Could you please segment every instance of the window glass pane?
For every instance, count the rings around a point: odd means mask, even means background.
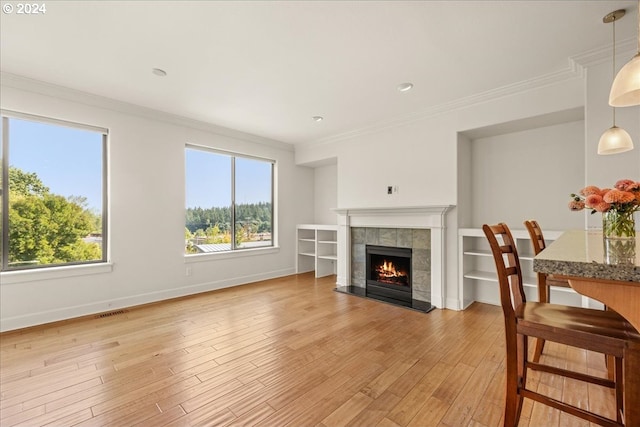
[[[102,133],[46,123],[20,119],[10,118],[8,129],[9,164],[8,265],[4,267],[11,269],[104,260],[102,244],[103,198],[103,159],[104,141]]]
[[[232,157],[203,150],[187,148],[185,157],[186,181],[186,211],[185,234],[185,253],[189,254],[228,251],[232,249],[231,242],[231,171]]]
[[[248,248],[272,245],[272,162],[236,157],[235,162],[235,212],[236,244],[237,248]]]

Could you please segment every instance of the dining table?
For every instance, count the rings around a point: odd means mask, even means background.
[[[568,279],[569,285],[578,293],[598,301],[620,314],[640,332],[640,237],[633,239],[604,239],[601,230],[568,230],[533,258],[533,268],[534,272],[564,276]],[[624,380],[624,417],[626,426],[640,427],[640,342],[630,340],[624,352],[623,372]]]

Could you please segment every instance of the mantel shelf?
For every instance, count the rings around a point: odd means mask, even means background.
[[[365,207],[343,208],[335,208],[331,210],[342,215],[356,216],[357,215],[374,215],[378,214],[382,215],[395,214],[421,214],[419,213],[428,214],[443,214],[448,210],[454,206],[452,205],[427,205],[425,206],[409,206],[387,207]]]

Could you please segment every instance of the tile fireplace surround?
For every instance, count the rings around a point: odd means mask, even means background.
[[[383,229],[382,233],[386,235],[406,235],[401,229],[411,229],[412,234],[430,236],[430,268],[431,272],[430,287],[430,292],[424,291],[421,298],[427,298],[430,293],[430,301],[432,305],[439,308],[443,308],[445,294],[444,290],[445,252],[444,244],[445,240],[445,214],[452,206],[448,205],[444,206],[433,206],[405,207],[335,209],[338,218],[337,251],[337,286],[364,286],[364,283],[354,283],[353,277],[358,277],[358,273],[352,270],[352,247],[357,242],[352,241],[354,228],[356,236],[360,233],[359,229]],[[370,234],[379,236],[381,231],[369,230]],[[420,234],[421,229],[428,229],[429,233]]]
[[[351,285],[365,289],[366,277],[365,265],[366,261],[365,249],[367,245],[381,246],[412,249],[411,287],[413,299],[429,302],[431,301],[430,234],[430,229],[379,228],[369,227],[351,227]]]

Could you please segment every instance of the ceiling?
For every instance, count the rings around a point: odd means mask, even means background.
[[[330,140],[340,135],[410,116],[499,88],[571,69],[570,57],[611,46],[612,26],[601,22],[604,15],[618,8],[627,8],[627,15],[616,24],[617,40],[631,46],[637,35],[637,1],[470,1],[460,1],[90,1],[47,1],[45,15],[0,14],[0,71],[18,75],[293,144]],[[414,90],[402,93],[395,88],[403,82],[413,82]],[[165,78],[152,74],[153,67],[167,71]],[[321,122],[314,121],[311,116],[324,116]],[[630,58],[617,58],[620,65]]]

